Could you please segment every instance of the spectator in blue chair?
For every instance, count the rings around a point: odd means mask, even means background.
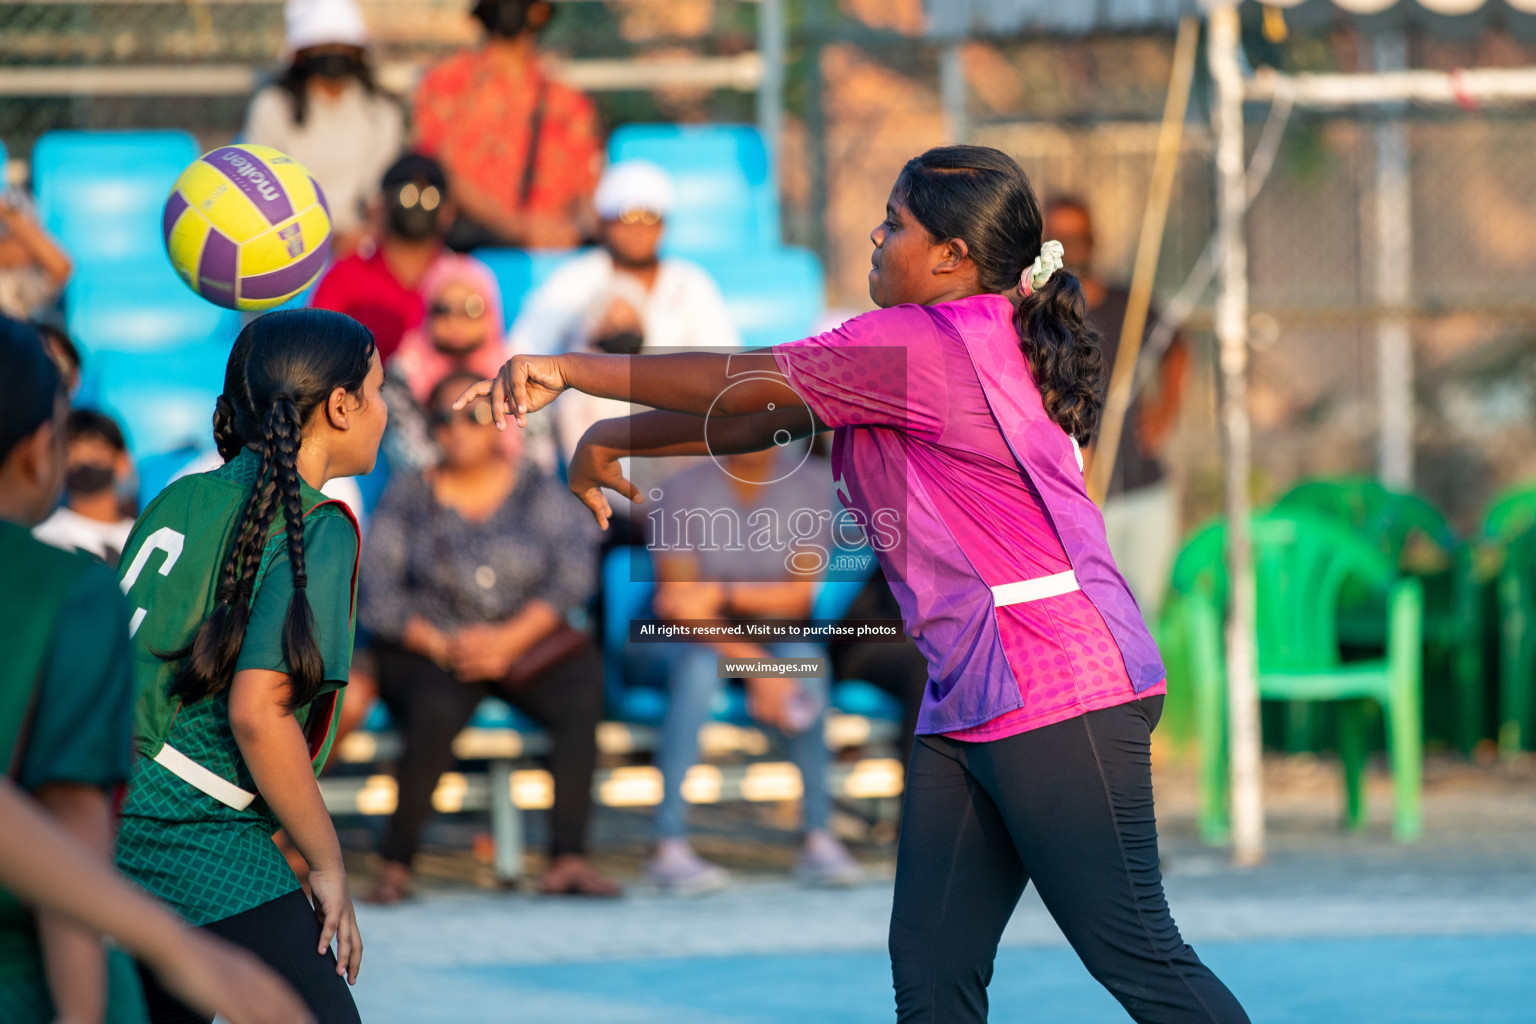
[[[424,473],[394,476],[374,514],[362,561],[360,620],[372,634],[380,693],[403,737],[397,805],[380,847],[384,865],[367,900],[395,903],[410,893],[413,861],[438,779],[453,764],[452,743],[483,698],[494,693],[539,723],[551,736],[550,770],[554,780],[550,859],[539,888],[548,894],[618,895],[618,886],[592,866],[585,853],[597,749],[595,731],[604,709],[603,659],[590,638],[567,624],[568,611],[584,605],[595,589],[596,527],[572,513],[562,484],[508,453],[485,400],[453,412],[453,400],[478,378],[460,372],[443,379],[430,395],[428,409],[442,461]]]
[[[33,317],[53,304],[71,277],[72,264],[68,256],[37,220],[30,197],[21,188],[11,187],[0,191],[0,314],[23,320]]]
[[[118,488],[127,484],[134,470],[120,426],[108,416],[94,410],[76,409],[70,413],[65,423],[66,447],[65,503],[34,529],[34,537],[58,548],[87,553],[116,568],[135,519],[124,515]]]
[[[375,209],[378,221],[375,232],[366,237],[355,252],[331,266],[319,282],[310,301],[313,307],[346,313],[370,329],[386,368],[406,333],[422,324],[425,309],[419,288],[435,264],[448,254],[442,238],[453,217],[446,176],[436,160],[417,154],[405,154],[384,171],[379,202]]]
[[[826,469],[795,468],[790,456],[771,450],[727,457],[690,468],[669,481],[657,506],[648,514],[650,542],[658,579],[654,612],[663,620],[806,619],[812,609],[817,575],[815,550],[829,551],[830,533],[825,522],[833,501]],[[705,892],[727,884],[727,871],[700,858],[686,838],[686,805],[682,792],[683,779],[699,757],[699,733],[724,682],[718,675],[717,658],[796,658],[825,656],[824,649],[812,643],[647,644],[636,656],[662,659],[669,675],[669,700],[657,758],[665,789],[655,818],[656,846],[646,874],[661,889],[681,894]],[[863,880],[863,870],[828,829],[831,804],[827,775],[831,757],[824,736],[829,678],[746,678],[749,715],[781,736],[803,779],[803,842],[797,872],[809,884],[850,884]],[[758,531],[770,520],[777,524],[772,543],[757,544]]]
[[[404,139],[404,112],[398,100],[378,88],[368,54],[366,25],[356,0],[289,0],[285,8],[287,66],[276,81],[257,91],[248,110],[244,134],[245,142],[274,147],[298,160],[318,182],[327,201],[333,224],[332,246],[338,256],[347,256],[357,247],[367,228],[366,206],[375,194],[380,177],[401,152]]]

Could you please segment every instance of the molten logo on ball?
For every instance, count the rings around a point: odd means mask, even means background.
[[[282,304],[305,290],[323,270],[329,251],[331,222],[322,191],[304,167],[276,149],[254,145],[225,146],[203,156],[182,173],[165,204],[163,226],[167,254],[180,277],[197,293],[220,306],[247,311],[267,310]]]

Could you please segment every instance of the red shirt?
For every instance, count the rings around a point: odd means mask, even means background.
[[[321,279],[311,299],[311,307],[337,311],[351,316],[372,331],[381,359],[387,362],[399,346],[403,335],[421,324],[425,314],[424,301],[419,292],[403,285],[389,268],[378,247],[366,246],[332,266]]]
[[[521,71],[512,72],[481,49],[457,53],[428,71],[417,89],[414,114],[418,151],[437,159],[452,173],[495,199],[509,215],[527,211],[573,218],[583,200],[593,193],[601,162],[601,148],[595,107],[583,93],[548,79],[536,61],[529,61]],[[525,207],[520,198],[537,102],[542,92],[544,106],[532,181]]]

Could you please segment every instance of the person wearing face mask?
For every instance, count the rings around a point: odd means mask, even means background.
[[[370,329],[386,366],[406,333],[421,325],[426,311],[420,288],[435,264],[450,255],[441,239],[454,214],[447,179],[440,164],[429,157],[410,152],[394,162],[383,174],[381,192],[372,208],[376,231],[361,243],[356,252],[333,265],[321,279],[310,300],[313,307],[346,313]]]
[[[397,397],[392,401],[392,418],[383,444],[393,467],[420,470],[436,464],[440,456],[428,425],[425,411],[433,386],[450,373],[468,373],[482,376],[494,371],[508,355],[500,291],[493,272],[476,258],[454,254],[440,260],[422,281],[421,292],[427,315],[419,327],[407,333],[390,364],[389,377]]]
[[[651,162],[635,159],[612,164],[599,182],[594,200],[599,219],[600,247],[567,262],[527,299],[512,331],[512,347],[516,352],[547,354],[588,351],[625,355],[665,348],[738,348],[742,342],[717,285],[704,269],[688,261],[660,255],[666,217],[675,202],[675,187],[665,171]],[[629,412],[627,405],[574,393],[555,405],[556,427],[563,455],[568,459],[586,428],[601,419]]]
[[[478,48],[457,53],[428,71],[417,90],[413,118],[416,148],[441,160],[451,179],[461,214],[448,241],[459,252],[492,244],[534,248],[575,247],[592,229],[588,203],[602,160],[600,131],[594,106],[587,96],[548,77],[538,55],[538,37],[553,13],[548,0],[478,0],[471,13],[485,28],[485,42]]]
[[[276,80],[257,92],[248,111],[244,134],[245,142],[275,147],[303,164],[322,188],[333,221],[333,247],[339,257],[354,251],[367,228],[366,205],[384,171],[401,151],[404,135],[404,112],[397,99],[378,88],[366,48],[368,35],[356,0],[289,0],[285,10],[287,66]]]
[[[37,539],[61,549],[87,553],[115,568],[135,520],[123,515],[117,488],[131,477],[133,468],[121,429],[111,418],[94,410],[78,409],[69,414],[65,427],[67,448],[64,504],[33,530]]]

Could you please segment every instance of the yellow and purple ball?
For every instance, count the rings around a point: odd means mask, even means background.
[[[256,311],[275,308],[305,290],[323,270],[330,252],[331,219],[319,186],[301,164],[274,148],[256,145],[230,145],[209,152],[182,171],[166,203],[163,216],[164,239],[170,262],[189,287],[208,300],[229,309]]]

